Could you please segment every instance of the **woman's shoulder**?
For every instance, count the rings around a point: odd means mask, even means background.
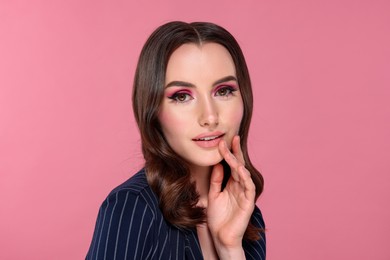
[[[110,193],[110,195],[117,192],[124,190],[127,190],[136,194],[140,193],[146,189],[149,189],[149,186],[146,177],[145,173],[145,169],[143,168],[121,184],[114,188]]]
[[[142,208],[138,206],[147,207],[151,213],[158,213],[159,211],[158,201],[157,197],[150,187],[147,181],[144,168],[139,171],[127,180],[118,186],[113,189],[109,194],[103,203],[102,208],[107,204],[126,204],[139,205],[135,208]]]
[[[156,197],[147,183],[144,170],[141,170],[126,181],[112,190],[102,204],[99,211],[92,241],[86,259],[124,259],[147,259],[157,253],[156,248],[165,236],[161,235],[163,218],[158,206],[158,202]]]

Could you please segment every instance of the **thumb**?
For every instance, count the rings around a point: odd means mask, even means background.
[[[223,166],[220,164],[218,164],[214,166],[212,171],[210,181],[209,196],[210,198],[214,198],[218,196],[218,195],[221,191],[224,174],[223,170]]]

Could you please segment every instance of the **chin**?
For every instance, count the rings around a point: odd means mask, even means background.
[[[218,156],[212,157],[207,157],[200,159],[202,160],[194,161],[193,164],[195,165],[203,167],[208,167],[213,166],[219,163],[223,160],[223,157],[219,155]]]

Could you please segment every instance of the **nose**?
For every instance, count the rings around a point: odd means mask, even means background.
[[[209,98],[205,98],[200,101],[199,104],[199,124],[204,127],[206,127],[213,128],[217,126],[219,122],[218,114],[218,110],[216,105],[210,96]]]

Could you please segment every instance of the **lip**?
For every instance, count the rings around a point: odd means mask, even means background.
[[[201,134],[192,139],[197,145],[203,148],[212,148],[218,146],[218,144],[225,134],[221,132],[213,132],[211,133],[207,133]]]

